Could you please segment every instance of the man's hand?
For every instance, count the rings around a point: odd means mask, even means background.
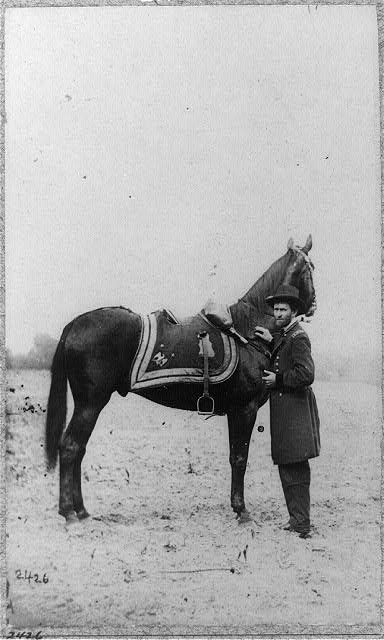
[[[272,388],[275,386],[276,382],[276,374],[270,371],[266,370],[264,370],[264,375],[262,378],[263,382],[264,382],[266,387],[268,388]]]
[[[273,340],[273,337],[268,329],[261,326],[255,326],[255,336],[260,338],[264,340],[269,343]]]

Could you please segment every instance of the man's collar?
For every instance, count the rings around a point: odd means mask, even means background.
[[[294,318],[287,326],[283,327],[282,331],[282,335],[284,336],[294,327],[299,323],[299,318]]]

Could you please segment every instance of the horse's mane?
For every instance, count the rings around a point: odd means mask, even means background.
[[[235,328],[243,334],[248,335],[254,332],[254,328],[255,324],[260,323],[267,327],[272,325],[273,315],[271,308],[265,302],[266,297],[273,294],[286,276],[289,263],[292,258],[292,251],[288,250],[284,255],[277,260],[269,267],[249,290],[234,304],[230,308]]]

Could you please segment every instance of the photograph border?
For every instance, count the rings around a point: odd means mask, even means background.
[[[1,199],[0,220],[0,340],[1,361],[0,402],[1,453],[0,478],[1,489],[0,494],[1,521],[0,540],[2,561],[1,566],[1,605],[2,633],[6,633],[6,606],[7,602],[6,583],[7,572],[6,563],[6,515],[7,499],[5,461],[6,457],[5,432],[6,388],[5,341],[5,274],[6,270],[5,257],[5,230],[7,213],[5,207],[6,166],[5,159],[5,133],[6,121],[5,98],[5,17],[7,10],[15,8],[104,7],[136,6],[138,7],[173,6],[230,5],[242,6],[257,5],[277,6],[296,5],[318,5],[375,6],[377,17],[379,50],[380,130],[381,196],[381,280],[382,343],[384,338],[383,312],[384,270],[383,250],[384,242],[383,213],[384,193],[383,179],[384,171],[384,97],[383,93],[384,73],[383,53],[384,49],[384,1],[374,2],[350,2],[344,1],[308,3],[288,0],[280,2],[267,1],[259,2],[231,0],[223,1],[210,0],[197,2],[178,0],[134,0],[130,2],[117,0],[91,0],[85,1],[53,0],[3,0],[1,8],[0,21],[1,44],[0,49],[0,82],[1,86],[0,99],[1,103],[0,114],[1,118],[0,135],[1,155],[0,164],[0,195]],[[309,636],[314,638],[347,637],[383,637],[384,632],[383,619],[383,553],[384,547],[382,531],[383,515],[384,470],[381,463],[381,590],[380,625],[374,628],[369,625],[335,625],[322,627],[310,625],[258,625],[254,632],[248,629],[242,634],[235,633],[230,637],[293,638],[297,633],[299,637]],[[224,637],[213,630],[208,634],[204,631],[187,637]],[[99,638],[112,638],[121,635],[117,629],[111,633],[92,636]],[[381,379],[381,396],[383,409],[383,383],[384,363],[382,354]],[[86,637],[73,630],[68,629],[68,636],[79,638]],[[176,637],[157,635],[151,638]]]

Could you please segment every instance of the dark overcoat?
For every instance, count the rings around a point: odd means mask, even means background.
[[[311,353],[311,345],[308,335],[297,322],[281,332],[274,337],[271,365],[271,371],[276,372],[276,387],[271,391],[270,400],[270,414],[272,459],[275,464],[288,464],[302,461],[318,456],[320,452],[320,424],[315,396],[311,388],[314,378],[314,365]]]

